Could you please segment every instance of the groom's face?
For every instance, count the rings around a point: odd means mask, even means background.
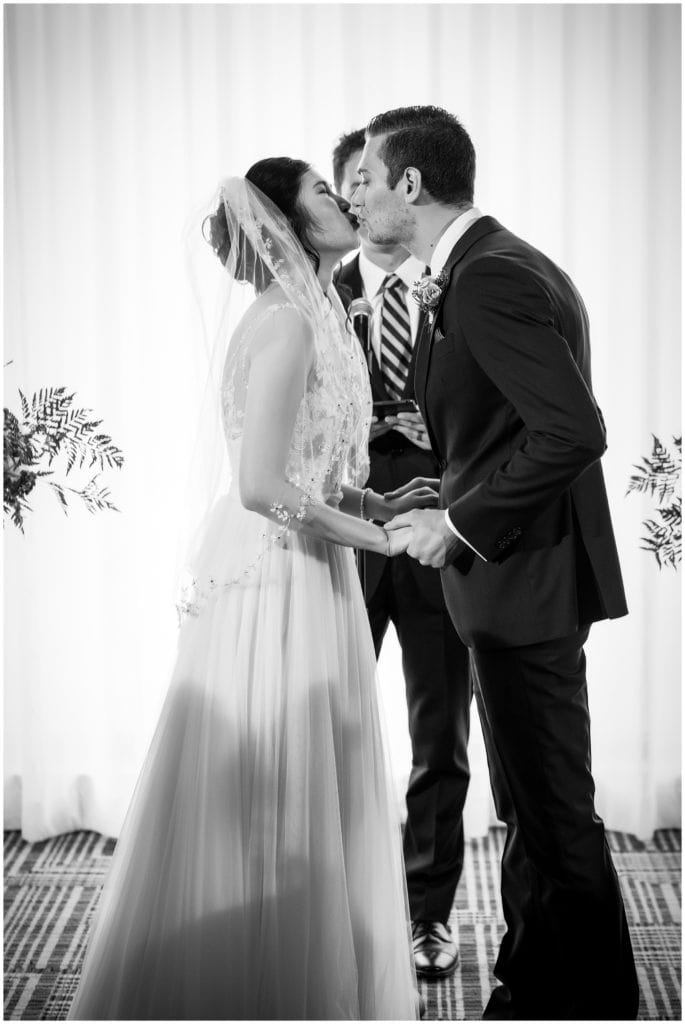
[[[370,242],[383,245],[404,244],[412,239],[414,223],[411,207],[405,200],[405,186],[402,178],[394,188],[388,186],[388,170],[382,158],[381,153],[385,136],[376,136],[368,139],[362,152],[358,169],[359,183],[350,199],[353,209],[359,220],[365,226]]]

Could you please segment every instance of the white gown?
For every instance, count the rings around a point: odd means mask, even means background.
[[[291,530],[285,532],[242,507],[235,484],[214,507],[206,522],[197,563],[199,576],[223,583],[195,596],[180,632],[177,660],[165,704],[129,810],[97,912],[71,1019],[416,1019],[416,998],[399,827],[392,806],[379,720],[373,645],[352,550]],[[368,378],[355,342],[342,342],[339,327],[320,348],[292,438],[292,481],[302,487],[302,470],[309,471],[308,492],[334,503],[350,453],[351,428],[369,414]],[[249,344],[249,328],[228,365],[223,388],[226,431],[236,480],[240,455],[242,394],[241,357]],[[315,426],[316,445],[301,444]]]

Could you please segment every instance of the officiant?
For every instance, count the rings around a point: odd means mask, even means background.
[[[467,750],[471,693],[468,652],[458,637],[445,606],[439,572],[402,554],[393,559],[365,552],[365,598],[377,658],[390,622],[395,628],[402,652],[413,764],[406,794],[407,813],[404,847],[416,970],[419,976],[434,980],[452,973],[458,962],[458,948],[447,924],[464,861],[463,809],[469,781]],[[346,305],[356,298],[366,298],[373,308],[369,333],[369,368],[374,404],[374,421],[371,426],[369,487],[380,494],[392,490],[417,477],[439,477],[441,468],[433,456],[424,423],[413,401],[414,352],[423,317],[411,295],[413,284],[423,276],[426,267],[400,246],[372,244],[360,226],[360,248],[351,259],[341,264],[334,281]],[[348,200],[358,183],[356,170],[364,143],[364,129],[342,135],[333,152],[334,184],[337,192]]]

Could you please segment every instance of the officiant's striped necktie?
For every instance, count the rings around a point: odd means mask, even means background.
[[[410,319],[405,296],[405,285],[397,275],[391,273],[382,284],[383,292],[381,323],[382,374],[388,391],[392,398],[400,398],[404,392],[412,354]]]

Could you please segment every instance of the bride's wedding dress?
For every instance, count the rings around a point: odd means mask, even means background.
[[[233,468],[232,488],[215,504],[204,526],[169,692],[117,847],[92,930],[80,987],[69,1017],[75,1019],[416,1019],[416,998],[398,822],[392,810],[379,721],[373,645],[352,549],[329,543],[244,509],[237,494],[246,388],[245,362],[255,330],[276,319],[286,302],[262,308],[248,320],[228,360],[222,388],[225,431]],[[370,416],[368,378],[357,343],[343,332],[333,312],[323,329],[291,439],[288,479],[317,500],[335,505],[359,428]]]

